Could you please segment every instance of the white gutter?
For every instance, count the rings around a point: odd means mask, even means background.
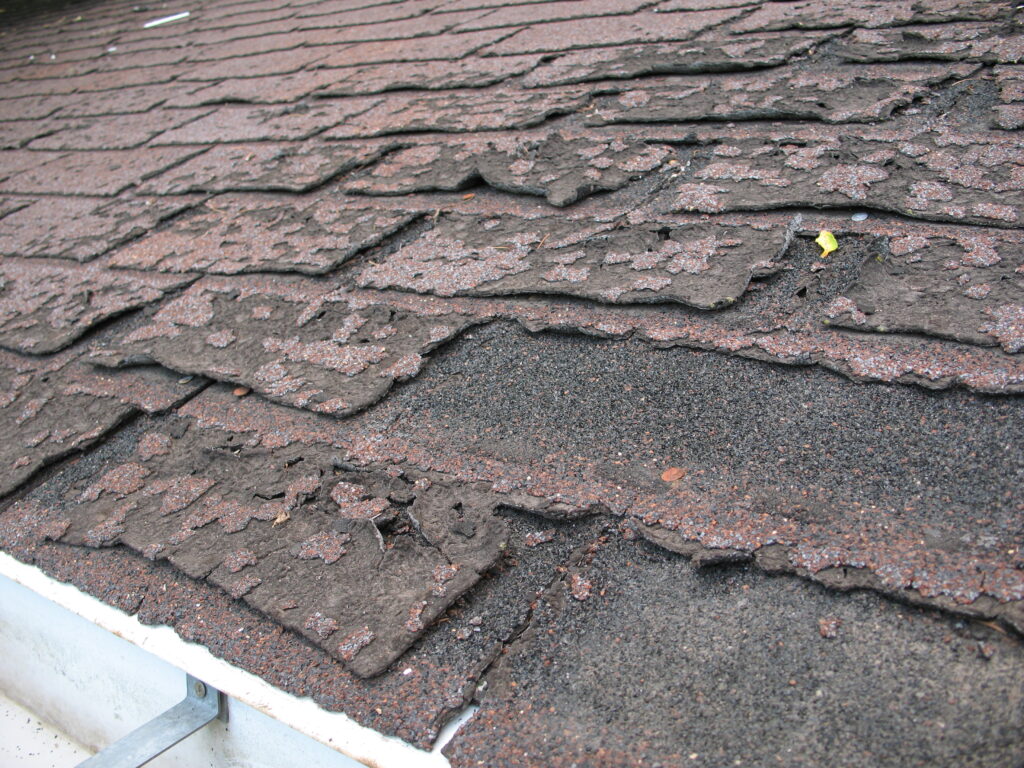
[[[12,665],[6,672],[0,670],[0,685],[9,687],[18,683],[3,679],[17,674],[16,666],[19,655],[25,657],[25,664],[30,666],[32,649],[22,647],[29,632],[45,633],[60,622],[46,614],[50,603],[127,642],[165,663],[200,679],[230,696],[228,732],[234,722],[244,728],[244,717],[239,721],[240,703],[337,752],[372,768],[449,768],[448,760],[438,751],[470,713],[445,729],[433,751],[427,752],[359,724],[342,713],[326,712],[310,699],[296,697],[212,655],[206,647],[183,640],[168,626],[145,626],[136,619],[116,609],[0,552],[0,650],[6,651],[5,665]],[[88,654],[81,662],[89,666],[92,677],[120,671],[104,668],[104,660],[114,659],[113,650],[85,649],[81,633],[89,628],[63,628],[37,640],[41,644],[65,643],[53,655],[73,665],[75,652]],[[7,690],[7,694],[34,710],[31,691]],[[166,693],[173,702],[183,697],[184,677]],[[32,596],[14,593],[18,584],[40,599],[31,604]],[[9,645],[15,634],[21,633],[15,648],[3,648],[4,634]],[[62,730],[83,743],[89,742],[68,728]],[[252,765],[263,764],[266,754],[257,756]],[[143,723],[124,723],[125,732]],[[152,685],[152,678],[139,680],[140,685]],[[297,764],[309,764],[293,752]],[[104,633],[96,633],[102,644]],[[25,672],[30,680],[37,674]],[[343,759],[338,765],[352,764]],[[232,754],[239,746],[232,744]],[[118,642],[108,635],[110,643]],[[97,708],[104,704],[94,701]]]

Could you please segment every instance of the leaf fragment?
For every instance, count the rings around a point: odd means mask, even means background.
[[[828,254],[838,249],[838,243],[833,233],[827,230],[821,230],[818,235],[815,241],[822,249],[821,258],[826,258]]]
[[[671,467],[662,472],[661,479],[665,482],[674,482],[682,478],[685,474],[684,470],[678,467]]]

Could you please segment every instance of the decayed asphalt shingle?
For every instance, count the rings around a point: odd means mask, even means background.
[[[3,225],[0,231],[0,254],[15,257],[50,257],[84,262],[106,253],[131,239],[150,232],[161,222],[201,202],[201,198],[183,195],[156,198],[122,197],[115,198],[65,197],[7,198],[16,208],[3,218]]]
[[[856,29],[838,44],[838,52],[844,58],[854,61],[870,62],[908,60],[925,58],[932,59],[967,60],[1006,64],[1018,62],[1024,52],[1024,37],[984,23],[966,22],[940,26],[924,25],[882,30],[868,29]]]
[[[191,282],[195,277],[139,273],[133,274],[107,268],[96,262],[86,265],[60,263],[57,259],[33,260],[8,257],[0,265],[0,346],[23,353],[44,354],[60,350],[87,332],[97,323],[157,301],[166,294]]]
[[[217,145],[146,184],[139,190],[143,194],[165,195],[192,192],[266,191],[305,192],[322,185],[337,175],[377,160],[388,149],[388,145],[353,146],[329,144],[314,145],[285,142],[259,142],[250,144],[231,144]]]
[[[346,190],[374,195],[395,195],[418,191],[463,189],[480,180],[495,188],[514,193],[542,195],[554,206],[565,206],[594,193],[619,189],[659,166],[669,153],[667,149],[633,141],[627,136],[594,137],[556,132],[534,141],[503,135],[467,139],[457,143],[448,139],[443,143],[426,140],[392,154],[360,174],[354,174],[343,184]]]
[[[781,268],[774,260],[783,254],[792,234],[786,228],[764,233],[749,227],[690,222],[668,216],[637,221],[628,225],[607,223],[594,228],[552,217],[529,219],[498,217],[481,222],[475,217],[453,215],[438,221],[432,231],[389,256],[383,263],[369,266],[356,279],[360,287],[397,288],[442,296],[471,295],[560,294],[616,304],[676,302],[708,310],[731,304],[745,291],[753,276],[763,277]]]
[[[693,172],[679,186],[673,210],[712,212],[781,208],[865,206],[920,219],[1016,228],[1021,216],[1021,186],[1018,180],[1022,151],[1019,139],[996,134],[981,137],[957,131],[897,131],[870,128],[851,138],[845,129],[818,127],[788,129],[773,128],[752,133],[750,128],[718,130],[702,128],[692,134],[692,140],[711,142],[709,147],[696,152]]]
[[[482,320],[460,313],[425,315],[378,306],[351,307],[345,291],[311,279],[251,277],[247,278],[204,277],[181,296],[163,305],[152,319],[94,351],[92,361],[107,366],[156,361],[173,370],[195,373],[215,372],[217,378],[246,386],[273,400],[317,412],[341,416],[364,409],[384,397],[394,383],[416,376],[430,351]]]
[[[341,70],[326,70],[334,77],[335,82],[318,90],[317,96],[340,96],[379,93],[395,90],[416,89],[437,90],[457,88],[480,87],[497,84],[509,78],[531,72],[540,62],[542,57],[537,55],[524,55],[488,59],[478,58],[464,59],[456,62],[431,60],[419,62],[399,62],[376,64]]]
[[[734,31],[747,32],[800,28],[807,29],[818,29],[850,26],[871,29],[926,23],[1007,19],[1012,13],[1010,6],[985,0],[970,0],[966,3],[955,0],[929,0],[925,2],[910,0],[869,0],[856,6],[834,5],[821,0],[799,0],[795,2],[769,2],[761,4],[753,12],[730,26]]]
[[[169,169],[197,153],[196,148],[171,147],[159,148],[145,147],[135,149],[68,152],[49,152],[40,155],[41,163],[32,168],[17,172],[0,183],[0,191],[7,193],[28,194],[65,194],[114,196],[161,172]]]
[[[96,546],[124,543],[152,559],[166,559],[193,578],[205,578],[325,648],[362,677],[381,673],[496,562],[506,545],[506,527],[491,511],[496,502],[467,488],[435,487],[428,478],[382,473],[339,473],[331,467],[332,446],[316,434],[254,435],[250,446],[234,444],[233,428],[223,431],[204,418],[202,407],[180,413],[197,418],[143,434],[131,459],[103,471],[91,484],[73,494],[61,541]],[[269,450],[250,452],[257,442]],[[401,516],[392,533],[386,526]],[[239,483],[240,470],[249,480]]]
[[[0,447],[0,464],[3,468],[3,481],[0,485],[0,493],[6,495],[19,488],[34,472],[68,455],[81,451],[95,443],[134,415],[167,411],[199,390],[201,379],[182,381],[170,371],[154,368],[137,368],[114,372],[98,371],[81,360],[83,349],[71,349],[50,358],[31,358],[5,351],[0,354],[0,374],[3,391],[0,402],[5,428],[5,439]]]
[[[0,545],[146,620],[163,622],[279,685],[423,746],[464,702],[481,698],[485,707],[450,748],[455,764],[528,765],[545,738],[546,762],[620,765],[705,760],[926,764],[969,753],[978,766],[1018,762],[1021,578],[1019,393],[1024,392],[1021,93],[1019,11],[1009,3],[922,0],[835,5],[814,0],[589,0],[504,4],[488,0],[413,0],[387,3],[211,1],[178,24],[148,29],[129,3],[114,0],[62,15],[37,9],[0,32],[0,335],[5,435]],[[815,709],[816,726],[781,741],[772,735],[802,712],[805,678],[816,680],[815,701],[844,696],[846,710]],[[865,589],[946,611],[904,622],[883,598],[823,592],[808,579],[838,590]],[[767,579],[754,570],[702,575],[664,550],[685,554],[697,570],[740,561],[805,578]],[[606,675],[604,628],[634,628],[614,675]],[[873,674],[907,716],[893,721],[862,688]],[[650,697],[628,698],[661,665],[690,668],[694,675],[658,675]],[[749,626],[790,650],[768,653],[737,629]],[[835,233],[840,249],[823,256],[813,240],[822,228]],[[721,706],[721,679],[707,670],[739,670]],[[502,655],[488,694],[476,684]],[[690,631],[702,644],[654,642]],[[702,608],[693,627],[677,601]],[[887,654],[879,638],[917,650]],[[687,723],[712,718],[696,740]],[[629,700],[624,718],[601,714]]]
[[[252,193],[235,193],[216,196],[157,231],[132,243],[111,256],[111,266],[170,272],[196,271],[223,274],[246,272],[298,272],[310,274],[326,273],[347,261],[360,251],[380,242],[416,217],[416,213],[399,210],[381,210],[360,200],[352,201],[340,196],[313,195],[305,197]]]
[[[884,120],[897,110],[928,94],[931,88],[947,80],[965,78],[977,70],[974,65],[922,64],[874,65],[847,65],[822,72],[811,69],[780,67],[770,73],[703,75],[661,77],[621,84],[621,94],[596,98],[585,122],[592,124],[651,122],[660,123],[679,123],[708,120],[806,120],[830,123],[877,122]]]
[[[168,564],[137,557],[124,547],[78,549],[47,541],[64,527],[45,509],[76,481],[90,482],[98,464],[135,449],[140,438],[156,424],[142,420],[119,432],[25,504],[8,505],[3,511],[0,539],[5,550],[149,623],[169,625],[188,640],[205,644],[216,654],[294,694],[311,697],[329,711],[343,711],[359,722],[427,748],[450,713],[462,706],[482,671],[528,617],[530,600],[551,581],[553,570],[596,534],[590,522],[555,524],[509,513],[503,518],[510,531],[505,554],[487,578],[448,611],[445,622],[432,625],[395,667],[376,677],[362,680],[345,669],[344,663],[290,631],[284,631],[276,621],[206,581],[196,581]],[[545,543],[530,546],[539,532]],[[230,623],[232,632],[221,631]]]
[[[755,34],[727,38],[715,37],[713,46],[706,45],[699,39],[685,43],[593,48],[565,53],[531,71],[522,81],[525,87],[540,87],[610,79],[626,79],[645,75],[725,72],[781,65],[829,39],[830,34],[798,32]]]
[[[992,121],[993,127],[1009,130],[1015,130],[1024,127],[1024,68],[1017,66],[1001,66],[993,69],[999,91],[999,98],[1001,103],[994,108],[995,114]]]
[[[648,350],[641,341],[607,342],[567,335],[532,337],[510,326],[495,324],[463,334],[420,378],[356,421],[372,429],[365,450],[451,474],[468,482],[488,481],[497,491],[560,502],[566,515],[597,507],[670,531],[660,539],[678,548],[686,542],[761,554],[767,568],[798,569],[829,579],[845,568],[910,599],[926,594],[972,610],[986,603],[976,598],[987,589],[1019,623],[1024,585],[1015,522],[1020,506],[1014,490],[1024,466],[1013,447],[1020,439],[1019,398],[992,399],[957,391],[924,396],[914,388],[858,385],[820,370],[804,370],[686,350]],[[669,483],[660,478],[670,465],[684,469],[684,477]],[[780,560],[774,543],[789,547]],[[378,427],[393,437],[381,440]]]

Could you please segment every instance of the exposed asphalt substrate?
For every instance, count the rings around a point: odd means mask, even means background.
[[[143,26],[175,10],[115,2],[7,9],[0,55],[0,549],[151,623],[162,623],[276,685],[424,748],[467,703],[481,706],[445,750],[455,765],[1021,765],[1024,609],[1021,393],[1024,389],[1024,213],[1020,10],[1006,2],[827,3],[805,0],[613,0],[493,5],[487,0],[355,3],[210,0],[177,22]],[[825,229],[839,246],[827,254],[814,241]]]
[[[599,547],[589,563],[573,570],[566,581],[584,581],[589,596],[582,601],[561,584],[541,598],[533,622],[489,676],[484,707],[447,751],[455,766],[480,766],[477,754],[487,751],[487,765],[820,766],[1018,765],[1022,758],[1019,724],[1024,705],[1019,684],[1020,644],[989,628],[944,620],[940,615],[892,604],[869,593],[840,595],[791,578],[768,576],[749,566],[724,566],[704,571],[652,547],[614,540]]]

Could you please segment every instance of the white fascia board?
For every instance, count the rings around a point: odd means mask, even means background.
[[[461,722],[447,728],[432,752],[420,750],[399,739],[387,736],[361,725],[342,713],[325,711],[309,698],[300,698],[274,687],[265,681],[214,656],[206,647],[183,640],[168,626],[145,626],[139,620],[80,591],[71,585],[57,581],[35,567],[25,564],[0,551],[0,576],[20,585],[53,604],[128,642],[165,662],[198,678],[236,700],[328,747],[372,768],[449,768],[449,761],[440,753],[440,749]]]

